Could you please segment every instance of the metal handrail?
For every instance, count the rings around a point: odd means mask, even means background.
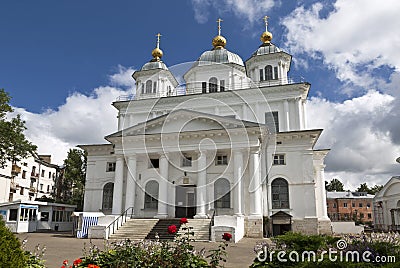
[[[213,215],[212,213],[211,220],[209,226],[209,239],[211,242],[212,238],[212,226],[214,226],[214,219],[216,211],[217,210],[213,210]]]
[[[134,207],[130,207],[127,209],[122,213],[112,222],[105,228],[106,239],[108,239],[110,235],[116,233],[114,232],[120,228],[118,227],[122,226],[122,222],[120,226],[119,221],[121,218],[122,220],[125,224],[129,209],[131,212],[130,217],[132,217]],[[115,223],[117,223],[116,226],[115,228]],[[111,229],[112,227],[112,231],[111,233]]]

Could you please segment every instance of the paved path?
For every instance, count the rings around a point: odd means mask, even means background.
[[[17,235],[21,241],[27,239],[26,249],[33,251],[38,244],[46,246],[46,252],[44,258],[46,261],[46,266],[49,268],[57,268],[61,267],[63,260],[68,259],[71,264],[73,260],[83,256],[83,249],[84,247],[88,248],[90,243],[89,239],[78,239],[71,236],[70,233],[62,233],[31,233],[19,234]],[[230,243],[230,244],[227,250],[228,256],[228,260],[224,267],[249,267],[255,256],[253,249],[256,243],[262,241],[262,239],[243,238],[238,244]],[[206,242],[194,242],[196,249],[201,250],[202,248],[209,249],[213,249],[218,247],[218,243]],[[106,241],[101,239],[94,239],[90,242],[103,250]]]

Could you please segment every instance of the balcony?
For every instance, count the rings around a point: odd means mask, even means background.
[[[38,190],[34,187],[32,185],[29,189],[29,192],[36,193],[37,191]]]
[[[40,177],[39,176],[39,173],[31,172],[31,177],[36,178]]]
[[[17,174],[21,173],[21,167],[15,164],[13,164],[12,167],[11,172],[13,175],[17,175]]]

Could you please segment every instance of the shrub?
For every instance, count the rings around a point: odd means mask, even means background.
[[[24,253],[22,249],[21,250],[21,245],[19,241],[11,231],[6,227],[4,222],[0,219],[0,264],[4,267],[14,267],[12,268],[27,267],[27,261]]]

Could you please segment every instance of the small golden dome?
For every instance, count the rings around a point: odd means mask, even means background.
[[[271,35],[273,34],[268,31],[265,32],[263,32],[260,38],[261,42],[266,43],[270,43],[270,40],[271,42],[273,36]]]
[[[218,35],[214,37],[212,41],[212,44],[215,49],[220,49],[225,47],[226,45],[226,39],[222,36],[220,35]]]
[[[157,47],[158,48],[153,49],[152,51],[152,55],[154,59],[159,60],[160,60],[160,59],[163,55],[163,54],[162,50]]]

